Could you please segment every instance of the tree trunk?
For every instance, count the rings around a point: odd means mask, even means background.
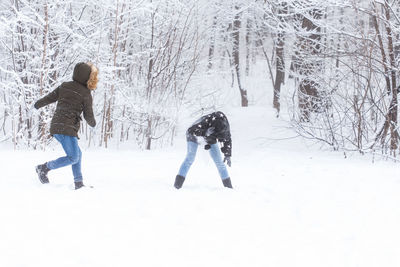
[[[307,17],[302,17],[302,28],[305,32],[311,32],[305,36],[300,37],[297,45],[299,45],[299,49],[295,56],[295,64],[294,68],[301,76],[298,90],[300,117],[301,121],[310,121],[310,113],[317,111],[320,100],[318,90],[319,86],[316,75],[317,75],[322,67],[320,63],[310,58],[320,53],[321,31],[320,27]],[[322,18],[322,10],[315,9],[309,12],[309,17],[318,20]]]
[[[390,20],[390,10],[386,1],[383,7],[384,13],[381,17],[385,16],[386,20],[385,24],[388,43],[389,63],[386,56],[385,48],[383,42],[383,38],[379,29],[378,16],[378,10],[375,1],[374,3],[374,10],[373,21],[376,32],[378,37],[379,43],[379,47],[381,52],[382,58],[382,62],[385,72],[385,77],[387,88],[387,92],[392,96],[385,122],[381,130],[378,134],[376,140],[380,139],[383,144],[384,142],[389,131],[390,131],[390,149],[393,154],[398,147],[399,138],[399,134],[397,130],[398,116],[398,100],[397,98],[398,90],[396,82],[396,68],[395,55],[393,43],[393,36],[391,27],[388,23]]]
[[[153,71],[155,62],[153,58],[154,56],[152,52],[151,52],[149,56],[149,61],[147,77],[147,100],[150,107],[151,97],[152,99],[153,83]],[[145,133],[146,143],[146,150],[150,150],[151,149],[152,139],[152,115],[151,110],[148,110],[146,116],[147,116],[146,121],[147,119],[147,126],[144,132]],[[150,47],[153,48],[154,44],[154,38],[155,38],[154,34],[155,28],[154,24],[155,18],[156,13],[152,13],[152,22],[151,31],[152,29]]]
[[[240,52],[239,54],[240,48],[240,33],[241,23],[240,12],[238,12],[239,8],[237,5],[235,8],[237,12],[234,18],[232,35],[233,37],[233,52],[232,52],[234,64],[235,69],[238,83],[239,90],[241,95],[241,105],[242,107],[246,107],[248,106],[248,102],[247,91],[242,87],[240,77]]]
[[[151,149],[152,137],[152,120],[150,116],[149,117],[147,120],[147,125],[148,123],[146,131],[147,132],[146,135],[146,150],[150,150]]]
[[[113,66],[114,68],[113,73],[113,77],[111,83],[109,99],[105,100],[107,102],[106,106],[107,110],[105,113],[105,126],[104,124],[105,129],[103,139],[104,137],[104,142],[106,149],[108,145],[108,141],[113,135],[113,130],[114,132],[113,125],[114,125],[113,120],[113,115],[115,92],[115,84],[117,80],[118,74],[117,69],[117,65],[118,45],[120,25],[122,21],[119,14],[119,1],[117,1],[116,8],[115,22],[114,31],[114,42],[112,50],[113,58]],[[123,5],[120,13],[123,14]]]
[[[41,96],[45,94],[44,89],[44,81],[45,73],[44,73],[46,66],[47,49],[48,39],[48,8],[47,3],[45,3],[44,8],[45,22],[45,26],[43,32],[43,47],[42,64],[42,68],[40,78],[40,94]],[[40,116],[39,129],[40,130],[39,137],[43,144],[45,144],[46,128],[46,124],[44,118],[45,114],[43,110],[40,112]]]
[[[274,87],[273,107],[277,110],[277,114],[279,115],[280,109],[280,98],[281,86],[285,81],[285,61],[284,56],[285,36],[285,32],[283,28],[284,19],[283,15],[287,14],[287,3],[283,2],[278,8],[278,16],[281,24],[278,31],[276,45],[275,44],[276,56],[276,73]]]
[[[214,16],[212,30],[212,34],[210,39],[210,43],[208,59],[208,68],[209,70],[212,68],[213,64],[213,59],[215,51],[215,40],[216,36],[217,20],[217,16]]]
[[[245,70],[246,76],[249,76],[250,69],[250,65],[251,49],[250,50],[251,42],[252,23],[252,22],[251,18],[247,18],[246,29],[246,66]]]
[[[379,25],[377,17],[378,12],[375,5],[375,11],[374,9],[375,14],[373,16],[373,24],[375,28],[379,43],[379,46],[382,58],[382,62],[385,74],[385,78],[387,90],[387,93],[390,94],[391,92],[391,84],[390,80],[389,71],[388,67],[387,58],[383,42],[383,40],[379,27]]]
[[[396,78],[396,64],[394,48],[393,43],[393,36],[391,26],[389,23],[385,23],[387,35],[388,43],[388,47],[391,72],[390,70],[392,86],[391,91],[392,97],[390,106],[389,110],[390,128],[390,148],[393,153],[398,147],[399,138],[399,134],[397,130],[398,118],[398,101],[397,97],[398,93]],[[389,7],[387,1],[385,1],[385,16],[387,21],[389,22],[391,18],[390,17],[390,12]]]

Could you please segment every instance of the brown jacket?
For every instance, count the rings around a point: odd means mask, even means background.
[[[37,109],[57,101],[57,104],[55,112],[51,122],[50,131],[50,135],[59,134],[78,137],[78,132],[80,127],[81,115],[82,111],[85,119],[90,126],[94,127],[96,123],[93,113],[92,104],[92,98],[90,90],[87,88],[87,84],[91,71],[91,67],[85,63],[78,63],[75,67],[73,77],[73,81],[63,83],[53,91],[44,97],[38,100],[34,105]]]

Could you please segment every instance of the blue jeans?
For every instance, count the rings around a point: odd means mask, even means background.
[[[72,165],[72,169],[75,183],[82,181],[81,165],[82,153],[78,145],[78,141],[77,137],[70,136],[59,134],[53,134],[54,138],[61,144],[66,154],[66,156],[55,159],[57,160],[47,162],[47,166],[50,170]]]
[[[195,159],[196,153],[198,148],[198,144],[196,142],[188,141],[187,144],[187,154],[185,159],[180,168],[178,175],[185,177],[186,177],[187,174],[191,166]],[[209,152],[219,172],[220,176],[222,180],[229,178],[229,175],[226,167],[222,159],[218,144],[212,144],[210,149]]]

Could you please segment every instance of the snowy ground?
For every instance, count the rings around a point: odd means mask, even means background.
[[[233,165],[230,171],[234,190],[224,189],[211,159],[204,150],[200,150],[183,188],[178,191],[173,188],[174,177],[185,154],[184,132],[174,147],[156,151],[98,150],[84,150],[83,169],[85,183],[95,185],[94,189],[71,190],[72,181],[70,167],[54,171],[49,174],[51,185],[40,185],[33,170],[35,165],[62,155],[61,147],[49,152],[0,150],[2,173],[0,180],[0,267],[26,266],[56,267],[67,266],[175,266],[211,266],[334,267],[400,266],[400,181],[399,164],[386,161],[371,162],[370,158],[355,155],[345,160],[342,153],[324,152],[308,145],[299,138],[290,139],[295,134],[285,128],[285,123],[275,118],[271,109],[249,108],[227,110],[232,127],[233,139]]]

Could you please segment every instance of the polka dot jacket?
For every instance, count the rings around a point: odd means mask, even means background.
[[[226,157],[230,157],[232,154],[232,143],[229,123],[227,118],[224,113],[218,111],[207,115],[203,116],[192,124],[187,131],[187,140],[198,143],[197,141],[197,137],[203,137],[208,144],[215,144],[217,141],[222,143],[221,151]]]

